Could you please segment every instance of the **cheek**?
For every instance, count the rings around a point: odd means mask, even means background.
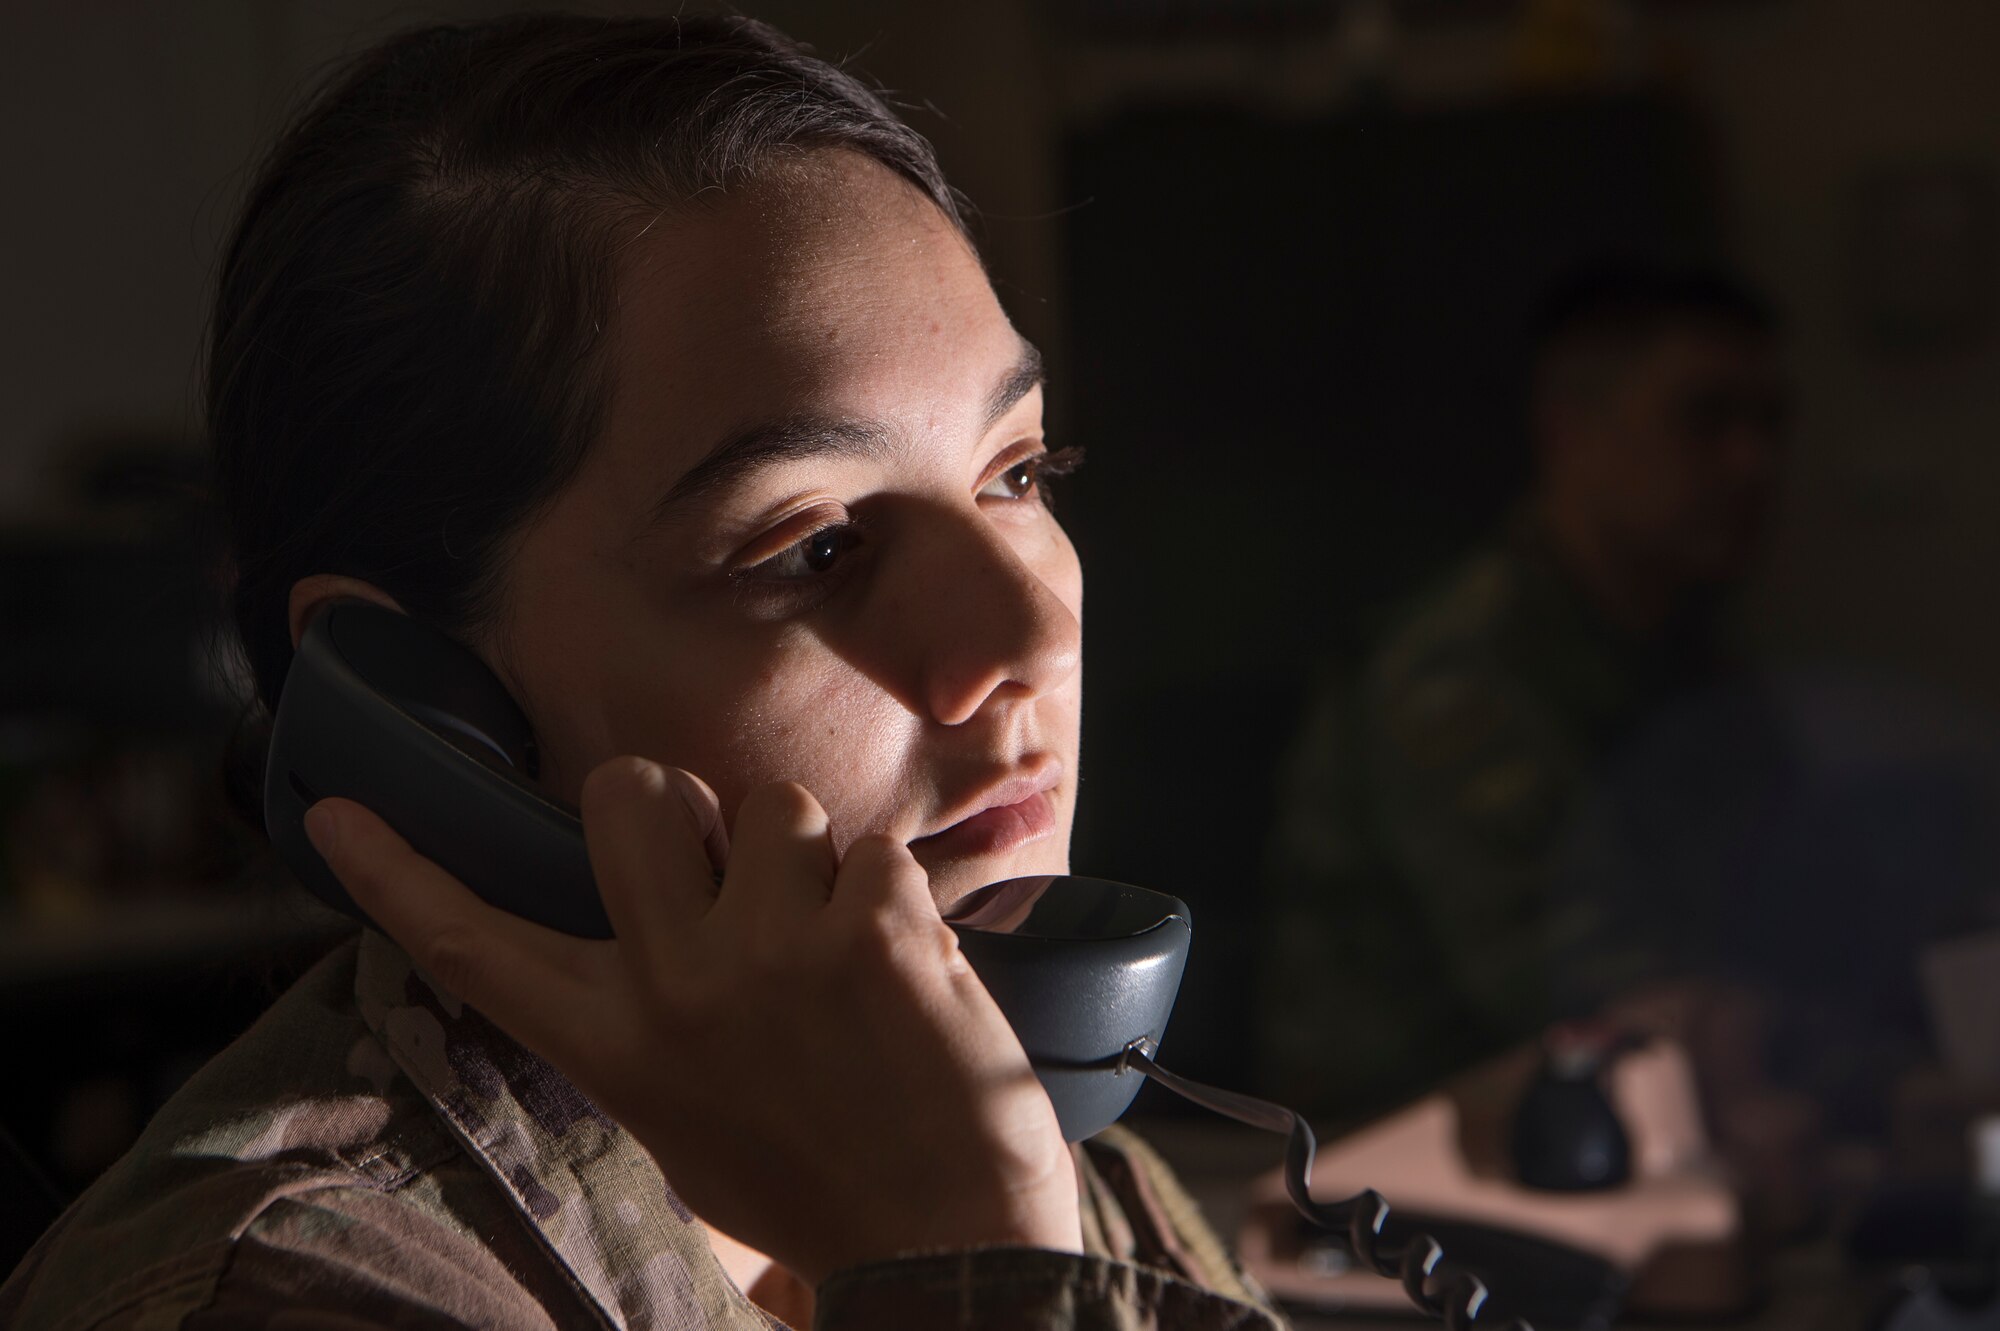
[[[1082,619],[1084,594],[1084,580],[1080,560],[1066,535],[1060,535],[1060,545],[1064,561],[1057,589],[1080,623]]]
[[[717,761],[733,770],[736,783],[746,787],[778,780],[796,780],[812,788],[812,778],[829,770],[829,755],[850,741],[865,753],[872,709],[853,672],[833,669],[830,662],[804,669],[794,660],[756,679],[715,716],[712,733],[726,751]],[[831,792],[815,790],[823,798]]]
[[[1080,624],[1082,619],[1084,582],[1080,559],[1065,530],[1051,518],[1048,522],[1045,534],[1028,553],[1029,562],[1048,588],[1070,611]]]
[[[827,811],[839,846],[877,827],[885,813],[884,802],[900,791],[899,775],[912,738],[906,713],[865,677],[810,637],[751,662],[724,668],[712,659],[705,666],[707,688],[691,689],[684,697],[703,699],[698,707],[662,706],[654,723],[640,727],[657,737],[658,757],[694,771],[715,788],[729,822],[749,790],[777,781],[795,781],[811,792]]]
[[[513,668],[502,675],[530,717],[543,750],[542,784],[554,796],[575,805],[588,772],[613,756],[634,754],[685,768],[713,786],[730,823],[748,791],[775,781],[796,781],[812,792],[827,810],[839,844],[886,826],[910,793],[905,775],[915,743],[914,720],[877,685],[811,633],[748,634],[699,618],[649,616],[635,606],[621,606],[615,615],[547,606],[528,620],[543,632],[510,643]]]

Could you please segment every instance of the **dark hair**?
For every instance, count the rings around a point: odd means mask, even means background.
[[[963,214],[927,142],[857,80],[764,25],[744,18],[620,18],[532,15],[410,32],[371,49],[332,77],[285,132],[258,174],[222,264],[211,335],[207,404],[222,522],[234,556],[231,612],[262,707],[274,710],[292,653],[286,610],[292,584],[315,571],[355,575],[385,590],[412,614],[463,637],[494,615],[498,566],[511,533],[570,479],[598,429],[611,388],[602,345],[619,243],[700,192],[740,184],[781,153],[839,147],[896,170],[964,232]]]
[[[1543,299],[1532,329],[1531,344],[1539,349],[1580,341],[1635,341],[1650,337],[1669,324],[1699,321],[1754,335],[1775,332],[1776,318],[1768,302],[1743,280],[1721,267],[1616,260],[1578,268],[1552,284]]]

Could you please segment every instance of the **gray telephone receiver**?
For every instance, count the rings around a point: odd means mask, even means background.
[[[536,787],[537,752],[526,718],[479,658],[431,626],[364,602],[341,600],[310,621],[288,674],[274,724],[265,784],[265,822],[277,852],[310,891],[342,912],[366,919],[304,836],[303,813],[325,795],[353,799],[387,818],[413,846],[500,908],[570,934],[607,939],[613,933],[595,888],[577,814]],[[1307,1187],[1315,1140],[1302,1118],[1280,1106],[1181,1079],[1152,1062],[1179,987],[1191,937],[1189,909],[1175,897],[1098,878],[1041,876],[1004,881],[969,895],[950,916],[964,953],[1016,1031],[1072,1142],[1099,1132],[1126,1112],[1144,1075],[1215,1111],[1288,1135],[1287,1176],[1294,1202],[1308,1219],[1344,1236],[1358,1258],[1401,1281],[1414,1302],[1457,1326],[1469,1326],[1488,1300],[1476,1277],[1443,1266],[1437,1243],[1422,1234],[1390,1241],[1387,1205],[1372,1191],[1334,1204],[1314,1202]]]

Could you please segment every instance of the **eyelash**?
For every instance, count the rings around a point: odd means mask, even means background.
[[[867,528],[864,521],[852,517],[820,526],[771,557],[730,574],[742,590],[772,595],[823,596],[838,573],[839,564],[860,542]],[[1084,449],[1072,446],[1022,457],[993,476],[987,486],[1025,466],[1031,469],[1029,489],[1004,501],[1015,503],[1036,499],[1050,512],[1055,508],[1049,482],[1072,473],[1084,462]],[[762,571],[801,552],[831,534],[843,539],[829,568],[798,573],[776,574]]]

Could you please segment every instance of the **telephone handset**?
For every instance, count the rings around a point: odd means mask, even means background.
[[[538,752],[526,719],[496,677],[467,649],[423,622],[356,599],[331,604],[309,622],[285,682],[273,728],[264,792],[267,830],[280,857],[310,891],[339,911],[366,918],[305,837],[303,813],[322,796],[351,798],[385,816],[410,844],[499,908],[572,935],[606,939],[613,933],[593,881],[578,814],[537,787]],[[1388,1206],[1371,1191],[1335,1204],[1313,1202],[1306,1185],[1316,1144],[1305,1120],[1280,1106],[1181,1079],[1152,1062],[1179,987],[1191,938],[1190,912],[1173,896],[1101,879],[1046,874],[994,884],[968,895],[948,917],[966,957],[1016,1031],[1072,1142],[1115,1123],[1130,1105],[1144,1074],[1210,1109],[1290,1136],[1286,1171],[1292,1200],[1306,1217],[1338,1234],[1367,1266],[1400,1280],[1412,1300],[1456,1327],[1470,1325],[1488,1299],[1484,1284],[1445,1265],[1435,1242],[1423,1234],[1392,1242],[1387,1236]]]

